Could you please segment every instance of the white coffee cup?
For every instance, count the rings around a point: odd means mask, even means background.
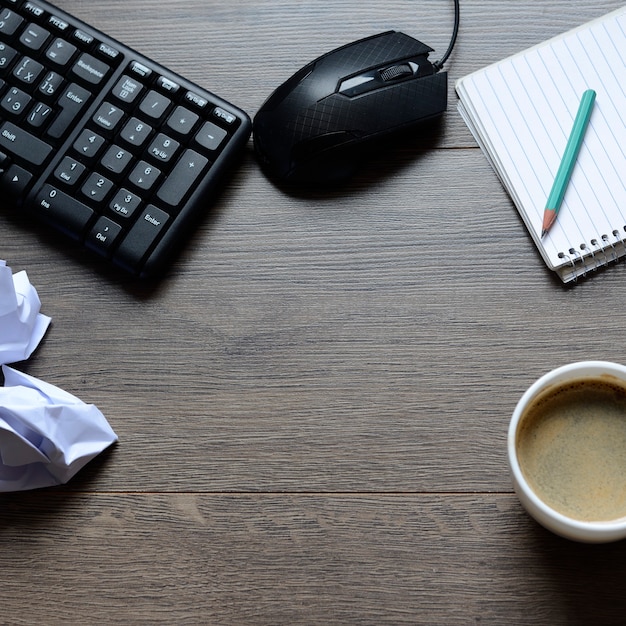
[[[590,543],[610,542],[626,538],[626,517],[607,521],[582,521],[559,512],[540,498],[525,478],[518,459],[517,440],[519,429],[530,403],[541,393],[551,388],[557,388],[568,382],[588,378],[607,378],[626,388],[626,367],[620,364],[602,361],[584,361],[566,365],[551,371],[540,378],[524,393],[514,409],[508,430],[508,457],[515,490],[523,506],[532,517],[546,528],[559,535],[572,540]]]

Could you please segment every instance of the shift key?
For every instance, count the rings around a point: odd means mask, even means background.
[[[21,158],[30,163],[39,166],[44,163],[52,151],[52,147],[29,133],[9,122],[5,122],[0,129],[0,147],[14,156]]]

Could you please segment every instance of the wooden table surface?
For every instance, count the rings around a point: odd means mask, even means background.
[[[71,244],[55,245],[41,229],[25,229],[3,213],[0,219],[0,256],[16,271],[26,269],[53,324],[35,355],[19,368],[99,406],[119,436],[120,442],[63,487],[0,496],[0,624],[621,624],[626,618],[626,542],[591,547],[557,538],[526,516],[512,490],[505,453],[506,430],[516,401],[533,380],[555,366],[582,359],[625,361],[626,264],[617,265],[571,287],[565,287],[544,265],[519,216],[457,112],[454,79],[621,6],[610,0],[461,1],[462,22],[457,46],[448,62],[451,104],[442,124],[378,157],[340,190],[289,194],[266,180],[249,148],[226,189],[165,278],[151,288],[111,274]],[[272,90],[308,61],[337,46],[388,29],[402,30],[435,48],[433,60],[447,48],[453,19],[452,2],[399,0],[361,3],[350,0],[171,0],[58,0],[57,4],[253,114]]]

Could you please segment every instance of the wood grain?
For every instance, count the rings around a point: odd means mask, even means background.
[[[455,109],[454,79],[620,6],[617,1],[527,1],[463,0],[461,33],[450,63],[450,109],[441,124],[382,153],[341,190],[299,192],[277,188],[262,175],[249,148],[228,185],[164,280],[155,285],[138,285],[109,271],[75,246],[0,214],[0,254],[15,271],[26,269],[54,323],[35,355],[18,367],[99,406],[121,439],[64,488],[0,496],[1,623],[378,624],[616,624],[623,620],[624,544],[588,547],[564,541],[541,529],[524,514],[512,491],[505,456],[506,428],[516,401],[532,380],[555,366],[579,359],[624,360],[623,304],[626,300],[626,265],[618,265],[567,288],[547,270],[512,205]],[[59,5],[254,114],[269,93],[299,67],[335,46],[387,29],[403,30],[443,52],[452,25],[452,2],[394,0],[384,3],[273,0],[133,2],[58,0]]]
[[[11,623],[68,623],[347,624],[440,624],[501,623],[504,617],[511,623],[621,623],[626,605],[621,591],[625,545],[587,546],[558,539],[519,513],[519,505],[512,495],[415,496],[198,494],[132,495],[52,493],[10,496],[0,533],[17,557],[3,586],[3,599],[24,610],[11,612]]]

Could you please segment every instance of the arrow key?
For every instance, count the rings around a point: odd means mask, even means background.
[[[17,200],[23,198],[32,179],[32,175],[31,173],[16,165],[11,165],[4,173],[0,181],[0,187],[2,193],[6,193],[12,198]]]
[[[93,158],[97,155],[104,143],[104,138],[90,130],[84,130],[75,142],[73,146],[77,153],[86,158]]]
[[[144,161],[140,161],[132,171],[128,178],[131,183],[140,189],[147,191],[152,188],[161,174],[159,169]]]
[[[81,190],[84,195],[93,202],[99,203],[103,202],[113,186],[112,182],[106,178],[94,172],[87,179]]]

